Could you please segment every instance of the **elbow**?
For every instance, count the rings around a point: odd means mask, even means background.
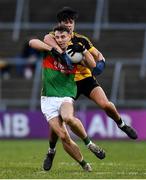
[[[36,39],[31,39],[29,42],[29,46],[33,48],[35,47],[38,42],[38,40]]]
[[[102,53],[99,52],[98,59],[99,60],[105,60],[104,55],[103,57]]]
[[[29,42],[29,46],[32,47],[33,43],[33,39],[32,38]]]

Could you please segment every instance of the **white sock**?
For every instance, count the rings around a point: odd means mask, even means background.
[[[122,123],[119,125],[118,125],[121,129],[125,124],[125,123],[122,119]]]
[[[56,149],[54,147],[53,149],[49,148],[48,151],[50,153],[55,153]]]
[[[94,143],[91,141],[90,140],[89,144],[85,145],[89,148],[90,144]]]

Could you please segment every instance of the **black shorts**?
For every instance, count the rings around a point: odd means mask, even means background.
[[[76,81],[77,87],[77,94],[75,99],[77,99],[81,94],[86,96],[89,97],[90,97],[90,94],[93,89],[98,86],[99,86],[98,82],[92,77],[88,77],[86,78],[82,79],[84,80]]]

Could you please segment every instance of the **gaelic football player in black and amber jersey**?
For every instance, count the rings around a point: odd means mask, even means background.
[[[75,80],[77,85],[77,98],[82,94],[84,95],[95,102],[100,108],[104,110],[107,115],[115,121],[117,125],[122,131],[126,133],[129,138],[133,139],[137,139],[137,134],[133,128],[129,126],[127,126],[123,120],[121,118],[114,104],[108,100],[104,91],[100,85],[99,85],[94,76],[102,73],[105,67],[105,60],[103,56],[93,45],[88,38],[75,32],[74,33],[75,22],[78,16],[78,13],[69,7],[64,7],[64,8],[60,10],[57,14],[57,19],[59,24],[62,24],[69,28],[72,34],[72,42],[77,43],[81,42],[80,43],[91,53],[94,58],[96,62],[96,67],[92,71],[86,67],[80,64],[77,65],[77,72],[75,76]],[[44,166],[45,166],[50,170],[53,160],[54,156],[53,152],[55,152],[55,148],[57,140],[57,135],[56,137],[55,133],[51,132],[50,139],[50,146],[49,151],[53,153],[48,153],[48,154],[44,162]],[[62,51],[55,41],[52,33],[48,33],[44,38],[44,43],[48,44],[57,49],[58,52],[62,53]]]

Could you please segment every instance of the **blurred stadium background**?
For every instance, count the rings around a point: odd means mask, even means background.
[[[56,23],[56,12],[64,6],[69,6],[75,9],[79,12],[79,17],[76,26],[76,31],[89,37],[95,46],[102,52],[106,59],[106,68],[103,74],[97,78],[99,82],[105,91],[108,97],[118,108],[123,118],[136,129],[139,135],[139,140],[146,140],[146,61],[146,0],[92,0],[38,0],[0,0],[0,89],[0,138],[3,139],[15,138],[13,139],[47,138],[48,134],[47,125],[40,111],[40,98],[41,76],[41,59],[37,53],[27,49],[28,40],[33,37],[43,39],[44,35],[48,33]],[[96,105],[85,97],[80,97],[75,104],[77,112],[87,130],[88,134],[93,138],[97,140],[118,139],[128,139],[125,135],[118,130],[113,122],[107,118],[103,112],[98,109]]]

